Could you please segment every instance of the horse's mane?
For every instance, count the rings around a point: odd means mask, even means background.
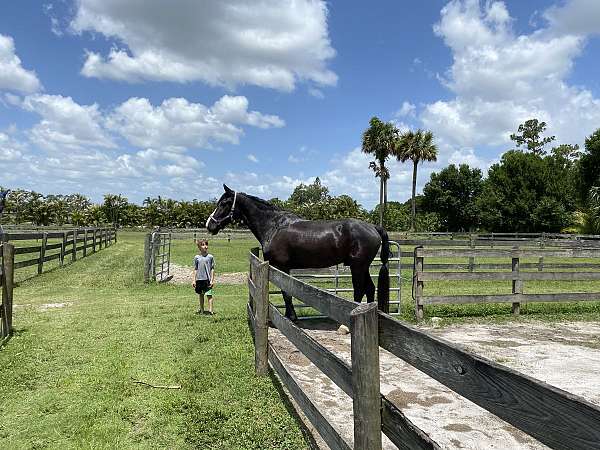
[[[282,211],[279,207],[272,204],[267,201],[262,199],[258,197],[247,194],[243,194],[245,195],[249,198],[253,200],[254,202],[258,203],[258,206],[262,209],[277,210]]]

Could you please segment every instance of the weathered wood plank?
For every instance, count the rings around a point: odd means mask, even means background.
[[[296,347],[314,364],[349,396],[352,397],[352,372],[350,366],[326,348],[320,344],[285,317],[272,305],[270,305],[269,312],[269,318],[272,322],[291,343]]]
[[[392,403],[383,395],[381,396],[382,408],[382,430],[386,435],[399,449],[406,450],[422,449],[425,450],[435,450],[440,449],[439,445],[432,440],[428,435],[416,426]]]
[[[257,289],[253,281],[249,278],[248,279],[248,285],[249,293],[252,298],[255,298],[257,294]]]
[[[30,260],[15,262],[14,267],[15,271],[17,269],[35,265],[37,265],[39,261],[39,258],[35,258]]]
[[[15,255],[33,253],[39,253],[41,249],[41,246],[30,246],[26,247],[16,247],[15,250]]]
[[[491,281],[514,280],[552,280],[563,281],[586,280],[600,280],[600,272],[523,272],[521,271],[517,273],[513,272],[475,272],[471,273],[463,272],[419,272],[416,278],[420,281],[431,281],[435,280],[440,281],[463,280],[486,280]]]
[[[473,355],[450,343],[392,318],[388,315],[379,312],[379,345],[451,389],[527,433],[550,447],[558,449],[596,449],[600,447],[600,408],[579,397],[534,379],[481,357]]]
[[[269,361],[273,369],[289,392],[302,411],[327,444],[333,450],[350,450],[351,448],[321,413],[318,408],[303,391],[294,377],[287,370],[281,361],[274,349],[269,344]]]
[[[496,249],[492,250],[474,249],[449,249],[427,248],[417,248],[417,257],[437,257],[441,258],[446,257],[451,258],[486,257],[490,257],[498,258],[503,257],[510,258],[514,257],[523,258],[553,257],[560,258],[596,258],[600,257],[600,248],[596,249],[585,249],[574,248],[559,250],[551,250],[541,249],[537,250],[517,249]]]
[[[318,310],[322,313],[338,322],[349,326],[350,322],[350,313],[358,304],[338,297],[328,292],[295,279],[271,266],[269,269],[269,277],[272,283],[284,291],[296,298]]]
[[[61,253],[55,253],[57,254],[48,255],[44,257],[43,261],[46,262],[51,261],[57,259],[59,259],[61,255],[59,254]]]
[[[426,296],[420,297],[420,305],[443,304],[458,304],[481,303],[530,302],[565,302],[588,301],[600,301],[600,292],[594,293],[559,293],[537,294],[505,294],[483,295],[464,295],[442,296]]]

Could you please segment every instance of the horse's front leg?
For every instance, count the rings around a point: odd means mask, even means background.
[[[285,303],[285,317],[286,317],[292,321],[297,321],[297,317],[293,304],[292,300],[292,296],[288,293],[284,291],[282,291],[283,298]]]
[[[293,321],[297,321],[297,316],[293,304],[292,299],[292,295],[282,290],[282,294],[285,305],[285,317]],[[283,272],[289,275],[290,269],[278,268]]]

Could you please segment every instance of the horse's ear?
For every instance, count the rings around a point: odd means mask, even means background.
[[[224,189],[226,193],[231,193],[233,192],[227,185],[223,184]]]

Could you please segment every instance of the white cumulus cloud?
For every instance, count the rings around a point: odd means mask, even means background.
[[[232,87],[248,84],[288,91],[293,90],[297,82],[304,81],[321,86],[335,85],[338,77],[327,67],[327,63],[335,54],[328,35],[326,2],[319,0],[265,0],[258,2],[239,0],[223,2],[201,2],[194,0],[181,0],[166,2],[159,0],[79,0],[71,29],[79,33],[87,31],[99,33],[114,41],[114,46],[107,55],[88,51],[82,74],[86,76],[122,80],[132,82],[147,80],[186,82],[199,80],[209,84]]]
[[[14,41],[11,37],[0,34],[0,90],[5,90],[16,91],[24,93],[32,93],[41,89],[41,84],[34,71],[30,71],[23,68],[20,58],[16,55]]]
[[[443,39],[452,52],[453,62],[442,81],[456,96],[449,101],[439,101],[426,105],[420,117],[426,127],[430,129],[448,145],[441,148],[447,153],[441,157],[446,161],[457,148],[469,147],[510,145],[509,135],[525,120],[535,117],[548,123],[548,133],[558,136],[556,141],[581,144],[585,136],[597,128],[600,121],[600,101],[583,87],[568,85],[567,78],[586,43],[586,34],[598,31],[600,12],[597,1],[569,0],[560,7],[551,8],[543,14],[549,21],[547,28],[540,28],[529,34],[517,34],[513,27],[514,21],[503,1],[452,0],[442,9],[440,22],[434,26],[434,32]]]

